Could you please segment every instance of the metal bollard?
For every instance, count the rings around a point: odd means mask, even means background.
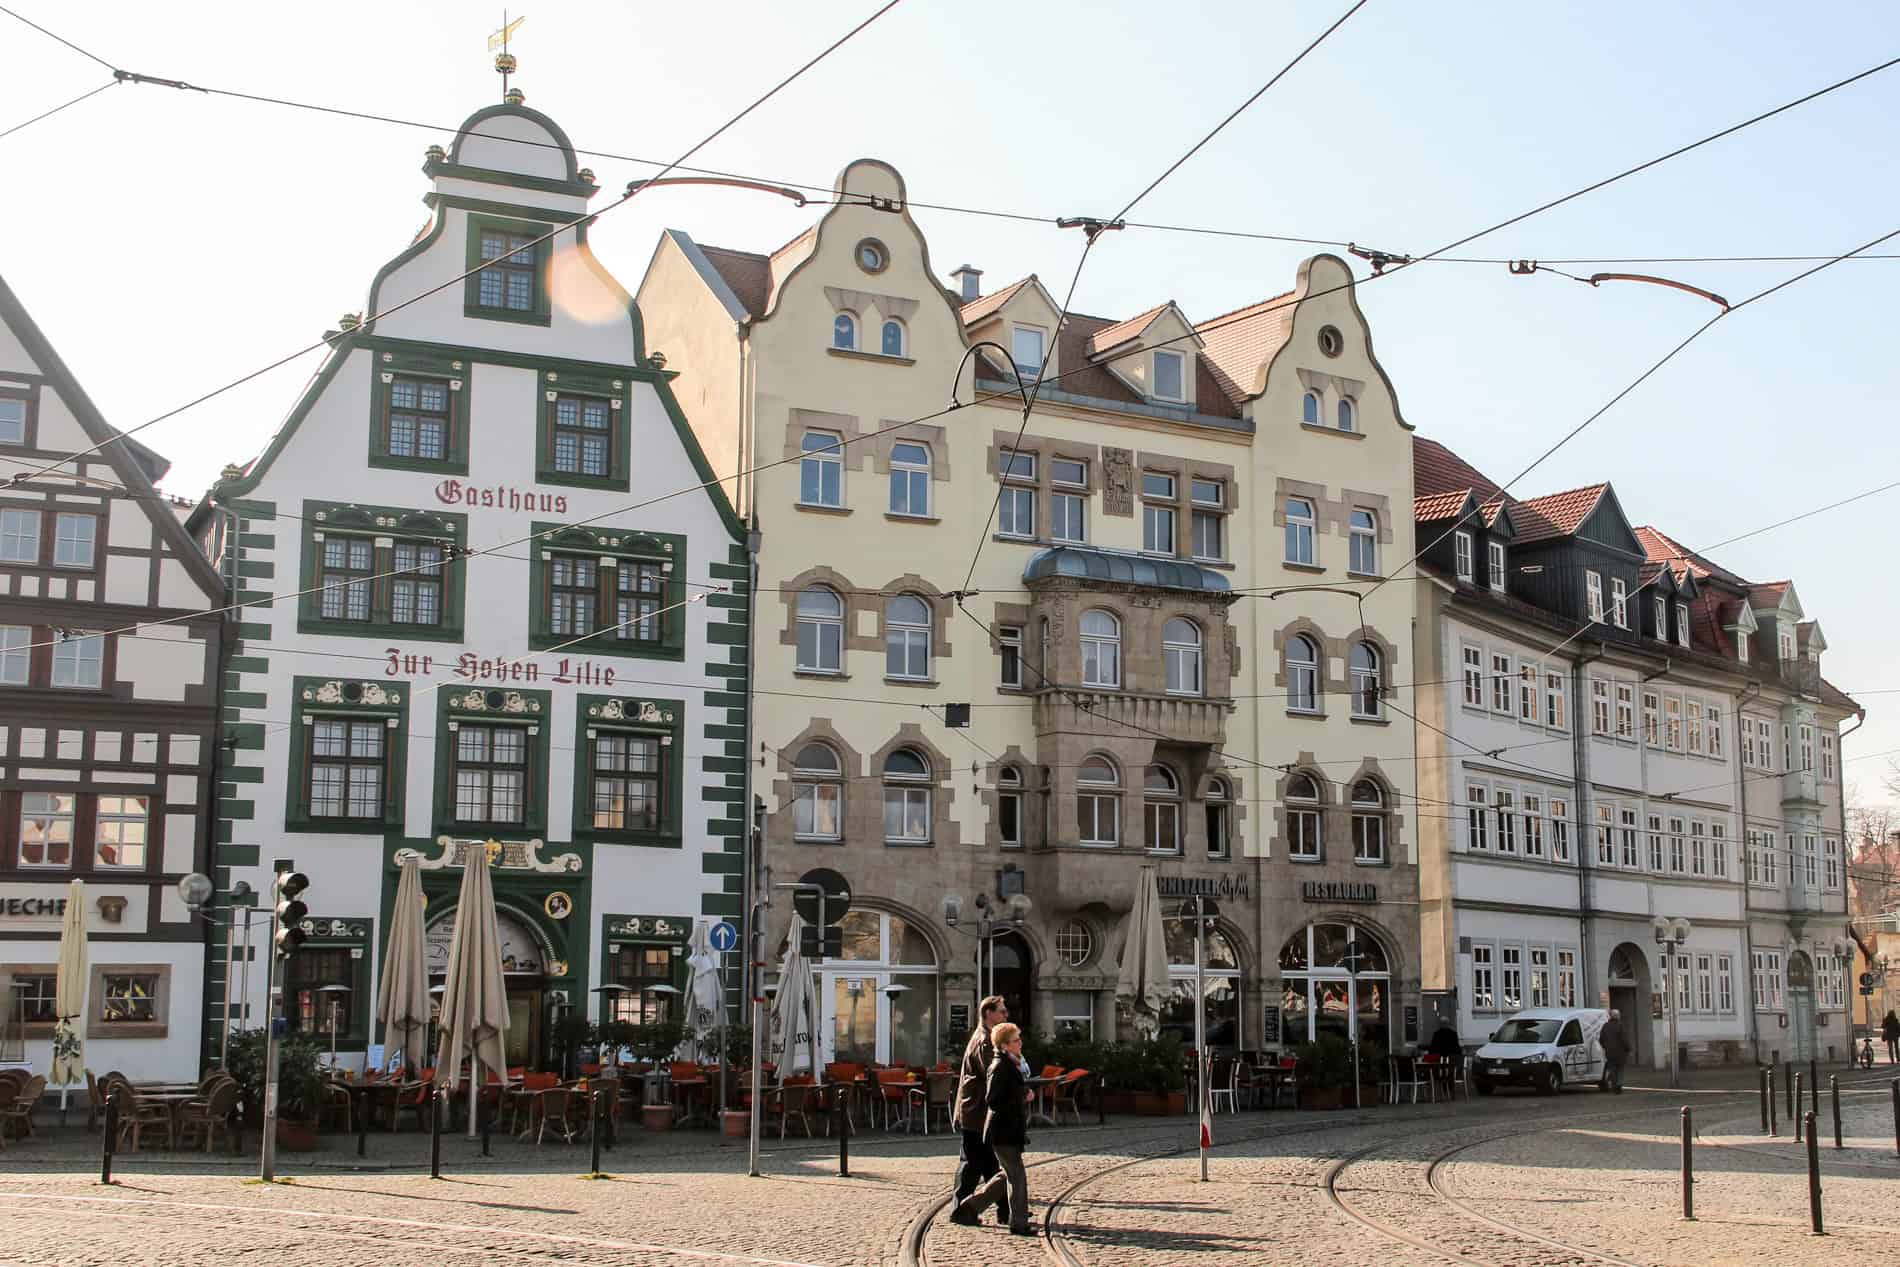
[[[1686,1221],[1695,1221],[1693,1202],[1694,1173],[1693,1168],[1693,1136],[1692,1111],[1687,1105],[1681,1109],[1681,1186],[1683,1213],[1682,1218]]]
[[[1810,1111],[1806,1116],[1809,1195],[1812,1235],[1824,1235],[1818,1150],[1815,1134],[1814,1114]]]
[[[839,1173],[841,1177],[849,1177],[849,1153],[850,1117],[843,1090],[840,1085],[833,1091],[834,1115],[838,1128],[840,1149],[839,1154]]]
[[[1106,1125],[1106,1106],[1105,1083],[1102,1074],[1098,1073],[1095,1076],[1095,1085],[1098,1107],[1098,1125]]]
[[[1766,1068],[1758,1069],[1760,1122],[1762,1134],[1770,1134],[1770,1103],[1772,1098],[1769,1082],[1770,1073]]]
[[[1829,1080],[1830,1086],[1835,1146],[1837,1150],[1843,1149],[1842,1125],[1840,1091],[1837,1075],[1831,1075]]]
[[[484,1103],[478,1102],[477,1108],[478,1120],[480,1124],[481,1154],[484,1158],[491,1157],[491,1136],[495,1113]]]
[[[592,1093],[593,1127],[591,1133],[591,1155],[590,1174],[601,1175],[601,1152],[603,1140],[603,1127],[605,1101],[599,1089],[595,1088]]]
[[[439,1086],[431,1084],[428,1093],[430,1124],[430,1173],[432,1179],[441,1179],[441,1136],[443,1101]]]
[[[364,1091],[355,1095],[354,1111],[358,1128],[357,1151],[359,1158],[366,1157],[366,1146],[368,1127],[368,1093]]]
[[[1769,1075],[1768,1115],[1768,1130],[1771,1138],[1778,1135],[1778,1099],[1774,1091],[1772,1080],[1773,1076],[1771,1071]]]
[[[1894,1079],[1891,1084],[1891,1089],[1896,1150],[1896,1155],[1900,1155],[1900,1079]]]
[[[1795,1118],[1797,1103],[1795,1085],[1796,1074],[1792,1060],[1783,1066],[1783,1077],[1787,1103],[1787,1114],[1791,1120]]]
[[[116,1083],[108,1093],[104,1115],[101,1172],[100,1184],[113,1185],[112,1168],[115,1144],[119,1129],[120,1105],[121,1092]],[[1896,1104],[1900,1104],[1900,1082],[1896,1082]]]
[[[1809,1063],[1808,1078],[1808,1083],[1810,1095],[1810,1111],[1818,1117],[1819,1111],[1819,1092],[1820,1082],[1818,1076],[1817,1062],[1812,1058]]]
[[[1790,1116],[1795,1128],[1795,1142],[1801,1142],[1804,1123],[1798,1108],[1801,1098],[1801,1073],[1795,1072],[1792,1076],[1792,1090]],[[1813,1115],[1809,1112],[1806,1125],[1811,1129]]]

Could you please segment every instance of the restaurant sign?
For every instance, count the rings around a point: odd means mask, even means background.
[[[1304,901],[1319,903],[1374,904],[1378,902],[1377,888],[1374,883],[1334,881],[1307,881],[1302,883],[1301,892]]]
[[[1158,895],[1163,899],[1176,898],[1206,897],[1222,899],[1246,899],[1251,895],[1247,876],[1228,873],[1218,876],[1197,876],[1163,875],[1157,876]]]
[[[0,897],[0,916],[15,918],[42,918],[59,919],[64,916],[67,901],[66,897]]]

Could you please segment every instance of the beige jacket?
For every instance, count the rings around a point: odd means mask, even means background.
[[[986,1108],[985,1097],[988,1070],[995,1054],[987,1028],[979,1022],[966,1044],[959,1069],[959,1080],[955,1106],[951,1120],[953,1128],[960,1130],[980,1131],[984,1124]]]

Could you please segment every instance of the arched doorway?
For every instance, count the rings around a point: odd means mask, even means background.
[[[984,994],[992,993],[1002,996],[1008,1009],[1010,1020],[1027,1031],[1032,1028],[1032,1005],[1034,978],[1032,953],[1027,942],[1020,933],[1010,931],[993,936],[984,953],[982,982]]]
[[[1810,955],[1800,950],[1791,950],[1788,957],[1787,980],[1787,1013],[1790,1030],[1791,1057],[1796,1063],[1816,1059],[1814,967]]]
[[[531,921],[508,909],[498,907],[496,915],[510,1023],[503,1039],[509,1067],[539,1068],[542,1048],[543,995],[552,948]],[[430,924],[425,934],[426,959],[432,988],[444,984],[457,914],[452,908]]]
[[[1359,1042],[1389,1045],[1391,1030],[1391,968],[1386,950],[1372,932],[1355,924],[1322,922],[1306,926],[1287,940],[1280,952],[1282,1040],[1290,1044],[1315,1040],[1322,1034],[1332,1034],[1350,1041],[1356,1031]]]
[[[1239,1047],[1241,978],[1240,957],[1229,934],[1217,928],[1208,932],[1204,938],[1201,974],[1204,984],[1204,1019],[1208,1049],[1231,1051]],[[1173,992],[1161,1012],[1159,1033],[1177,1037],[1185,1047],[1194,1047],[1194,984],[1196,979],[1194,921],[1191,915],[1182,919],[1170,911],[1162,923]]]
[[[1632,943],[1622,943],[1612,950],[1608,962],[1607,984],[1610,1008],[1620,1012],[1623,1028],[1631,1047],[1630,1063],[1638,1067],[1650,1065],[1655,1061],[1651,1001],[1652,990],[1650,968],[1645,951]]]

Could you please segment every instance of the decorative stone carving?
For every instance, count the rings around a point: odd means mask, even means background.
[[[609,721],[631,721],[643,724],[670,724],[676,719],[673,711],[663,711],[651,701],[632,701],[613,699],[603,704],[591,705],[588,710],[590,716]]]
[[[633,937],[656,937],[685,939],[691,933],[691,920],[672,917],[648,916],[626,916],[609,919],[605,926],[604,937],[611,938],[616,936]]]
[[[492,866],[504,870],[530,871],[542,874],[571,874],[581,872],[583,864],[578,853],[565,853],[546,860],[539,855],[545,844],[538,838],[526,841],[489,841],[455,838],[443,834],[435,839],[442,852],[432,858],[415,849],[405,847],[397,850],[392,859],[399,866],[412,857],[417,858],[422,870],[444,870],[463,866],[470,849],[479,848],[489,851]]]
[[[377,683],[353,682],[347,684],[341,680],[330,680],[313,689],[306,687],[302,692],[302,697],[305,702],[329,705],[342,704],[358,704],[376,706],[386,706],[400,703],[400,693],[389,690]],[[355,686],[361,692],[355,700],[350,699],[345,695],[346,686]]]
[[[1134,510],[1133,481],[1133,451],[1125,448],[1104,447],[1102,451],[1103,477],[1103,514],[1119,517],[1132,517]]]
[[[347,938],[361,940],[367,938],[369,930],[366,922],[332,918],[310,918],[303,921],[302,930],[310,936],[343,939]]]
[[[464,691],[450,694],[448,702],[450,707],[476,712],[493,712],[515,714],[539,713],[542,709],[540,700],[526,697],[517,691],[500,691],[493,688],[470,688]],[[487,697],[491,692],[502,697],[500,703],[491,705]]]

